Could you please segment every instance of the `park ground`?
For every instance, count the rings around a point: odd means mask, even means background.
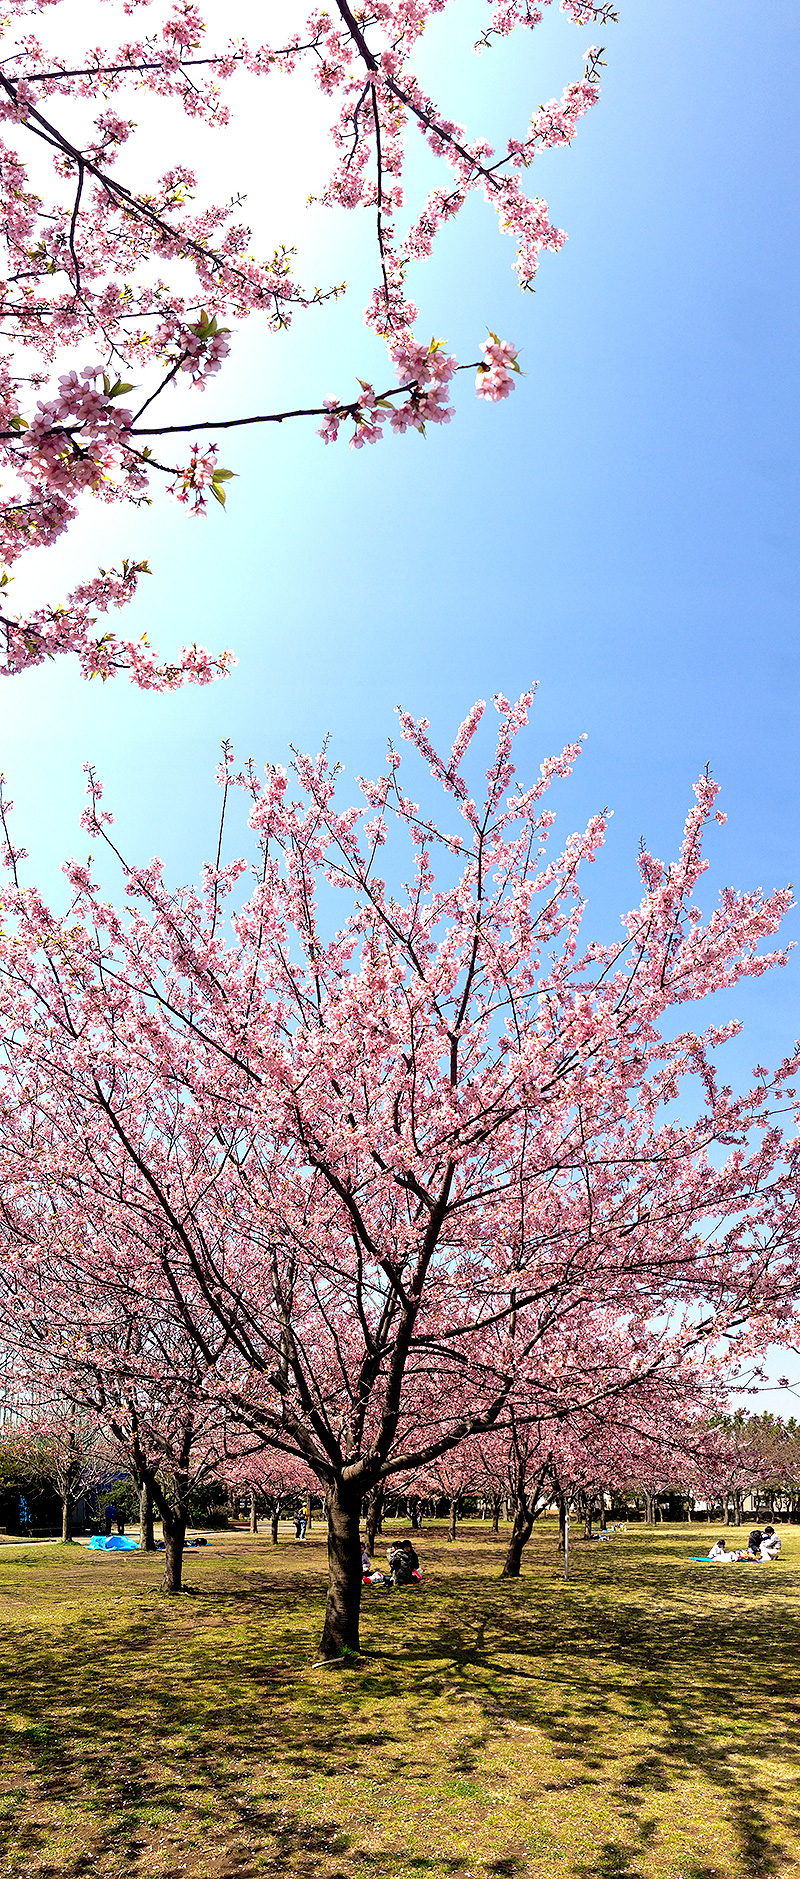
[[[707,1527],[635,1528],[605,1544],[575,1544],[565,1585],[550,1522],[534,1532],[519,1582],[499,1581],[503,1544],[478,1525],[462,1528],[454,1545],[435,1527],[418,1542],[428,1574],[424,1589],[399,1595],[365,1589],[362,1643],[370,1655],[351,1667],[315,1668],[325,1585],[324,1539],[315,1527],[307,1540],[213,1533],[208,1550],[187,1557],[188,1593],[171,1599],[159,1591],[160,1558],[91,1553],[76,1545],[0,1548],[2,1795],[0,1802],[0,1875],[105,1879],[123,1873],[146,1879],[479,1879],[780,1879],[800,1872],[800,1530],[783,1528],[784,1554],[776,1566],[715,1568],[691,1564],[689,1555],[709,1545]]]

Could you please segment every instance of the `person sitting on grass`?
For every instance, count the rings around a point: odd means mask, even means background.
[[[760,1550],[763,1534],[760,1529],[753,1529],[749,1536],[747,1544],[747,1553],[752,1557],[758,1559],[760,1556]]]
[[[727,1552],[724,1537],[717,1540],[708,1555],[709,1560],[716,1562],[729,1559],[731,1557]]]
[[[362,1544],[362,1573],[365,1580],[372,1574],[372,1563],[366,1540]]]
[[[765,1529],[760,1545],[759,1553],[762,1560],[776,1560],[782,1549],[780,1536],[770,1524]]]
[[[405,1540],[397,1543],[388,1549],[389,1579],[395,1589],[409,1585],[413,1582],[415,1574],[419,1574],[419,1559],[411,1541]]]

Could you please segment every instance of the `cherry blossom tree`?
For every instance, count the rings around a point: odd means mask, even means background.
[[[346,427],[355,448],[377,441],[386,425],[396,434],[450,421],[453,376],[475,370],[479,397],[493,402],[507,396],[518,368],[515,346],[490,332],[470,364],[460,363],[441,341],[422,341],[406,277],[412,264],[430,257],[439,233],[477,191],[515,243],[520,286],[531,288],[541,253],[564,244],[545,202],[522,185],[539,152],[568,144],[598,95],[601,49],[593,44],[560,99],[545,104],[497,151],[428,96],[414,70],[426,31],[447,0],[382,0],[366,14],[341,0],[288,31],[283,43],[251,44],[234,12],[222,34],[209,30],[193,0],[167,0],[151,6],[148,32],[131,38],[128,0],[103,8],[104,42],[80,49],[87,21],[63,0],[9,0],[0,49],[0,111],[3,151],[0,209],[7,259],[0,347],[0,448],[4,473],[0,544],[7,571],[29,547],[45,547],[64,534],[86,493],[108,503],[146,502],[154,475],[196,516],[211,497],[223,505],[231,472],[221,465],[212,432],[316,417],[328,444]],[[365,377],[352,391],[324,397],[313,385],[303,408],[220,413],[216,418],[171,423],[167,395],[179,382],[201,391],[220,373],[236,328],[256,314],[272,336],[285,332],[297,315],[336,299],[343,287],[308,288],[296,277],[294,251],[285,245],[258,259],[237,198],[232,203],[197,202],[201,184],[177,152],[161,176],[130,171],[136,98],[152,111],[180,106],[192,122],[223,128],[234,108],[237,74],[289,88],[308,69],[332,118],[333,168],[317,197],[324,205],[362,213],[375,253],[375,286],[366,311],[366,326],[387,345],[390,382],[377,391]],[[143,639],[121,639],[98,618],[130,601],[147,563],[129,561],[82,581],[65,600],[18,617],[0,613],[1,670],[11,673],[72,650],[86,675],[126,670],[137,685],[158,688],[206,682],[227,670],[232,657],[189,645],[170,661],[159,660]],[[491,0],[477,50],[538,23],[551,0]],[[440,178],[423,202],[405,205],[407,143],[414,134],[439,164]],[[561,0],[562,11],[581,28],[615,19],[611,6]],[[28,27],[38,13],[52,26],[46,42]]]
[[[318,1484],[312,1472],[294,1456],[282,1454],[261,1440],[234,1426],[225,1432],[223,1461],[219,1469],[220,1477],[232,1491],[246,1494],[250,1501],[250,1532],[257,1533],[258,1506],[266,1504],[269,1515],[272,1544],[277,1545],[279,1540],[279,1523],[282,1510],[287,1504],[296,1506],[307,1501],[309,1496],[318,1490]]]
[[[378,1483],[406,1478],[469,1439],[510,1422],[545,1425],[611,1402],[728,1336],[755,1348],[791,1319],[797,1292],[796,1187],[793,1058],[737,1095],[719,1076],[716,1058],[737,1024],[676,1025],[680,1010],[783,961],[772,941],[791,896],[727,891],[705,916],[697,904],[704,872],[702,836],[717,814],[715,783],[701,776],[675,862],[640,853],[641,897],[612,941],[582,941],[582,870],[602,849],[602,816],[551,854],[550,788],[577,760],[573,745],[526,783],[516,780],[512,749],[533,702],[528,693],[515,706],[499,696],[497,741],[480,790],[469,783],[483,707],[471,711],[447,756],[434,749],[426,722],[399,718],[429,806],[409,794],[399,752],[391,745],[384,774],[360,783],[361,805],[341,808],[329,753],[257,774],[223,759],[223,815],[243,791],[256,855],[248,894],[245,857],[209,864],[200,889],[170,890],[159,863],[126,864],[120,905],[103,893],[93,861],[68,864],[70,904],[62,916],[15,878],[21,853],[8,842],[11,877],[2,901],[0,1165],[8,1263],[55,1218],[69,1245],[131,1244],[133,1232],[202,1365],[201,1388],[276,1450],[307,1465],[327,1495],[330,1572],[322,1655],[359,1648],[361,1503]],[[110,858],[118,854],[97,780],[91,777],[87,829]],[[430,805],[437,788],[450,808],[441,820]]]
[[[778,1471],[776,1465],[782,1444],[780,1423],[767,1416],[751,1416],[742,1410],[720,1415],[713,1419],[688,1467],[674,1469],[668,1480],[679,1483],[684,1491],[704,1498],[709,1506],[719,1504],[724,1511],[726,1524],[742,1525],[745,1498],[776,1478]],[[784,1451],[790,1472],[792,1463],[797,1463],[798,1456],[789,1443]]]
[[[52,1486],[60,1500],[62,1512],[62,1543],[71,1543],[74,1507],[85,1496],[120,1473],[120,1457],[94,1421],[78,1410],[74,1403],[51,1392],[31,1403],[23,1414],[0,1429],[0,1439],[6,1471],[10,1466],[20,1479]]]
[[[472,1438],[435,1458],[429,1466],[413,1477],[406,1485],[418,1493],[445,1499],[449,1506],[448,1540],[455,1541],[460,1504],[464,1496],[481,1492],[485,1478],[482,1450],[476,1438]]]
[[[140,1548],[154,1550],[154,1513],[161,1518],[165,1549],[164,1589],[181,1591],[184,1548],[193,1492],[212,1479],[223,1478],[229,1446],[224,1405],[208,1383],[215,1355],[189,1337],[135,1208],[83,1209],[78,1198],[70,1210],[53,1208],[42,1182],[23,1211],[6,1192],[5,1226],[8,1257],[0,1281],[0,1315],[3,1343],[22,1389],[39,1405],[31,1426],[38,1442],[47,1438],[53,1453],[62,1455],[64,1480],[83,1455],[103,1454],[105,1474],[122,1467],[133,1477],[140,1494]],[[216,1327],[213,1320],[205,1325],[209,1337]]]

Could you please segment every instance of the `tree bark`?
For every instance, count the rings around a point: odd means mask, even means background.
[[[62,1528],[61,1537],[62,1543],[70,1543],[72,1539],[71,1502],[69,1494],[62,1494],[61,1500],[62,1506]]]
[[[593,1527],[593,1503],[591,1495],[587,1491],[585,1505],[584,1538],[591,1540]]]
[[[492,1532],[499,1535],[499,1523],[503,1500],[503,1496],[499,1494],[492,1495]]]
[[[250,1495],[249,1529],[251,1534],[256,1534],[258,1530],[257,1505],[256,1495],[254,1491]]]
[[[363,1577],[360,1532],[361,1491],[351,1492],[339,1481],[329,1487],[327,1494],[329,1580],[324,1624],[320,1650],[325,1661],[339,1660],[347,1652],[360,1652],[359,1620]]]
[[[272,1510],[270,1522],[272,1543],[278,1546],[279,1538],[279,1529],[280,1503],[276,1502]]]
[[[140,1483],[139,1492],[140,1516],[140,1528],[139,1549],[148,1552],[155,1552],[153,1494],[152,1481],[151,1477],[144,1477]]]
[[[523,1497],[517,1503],[514,1509],[513,1526],[501,1577],[516,1578],[520,1576],[521,1562],[523,1550],[531,1535],[534,1522],[534,1513]]]
[[[187,1520],[176,1515],[164,1506],[162,1510],[162,1519],[165,1547],[165,1560],[163,1584],[164,1589],[172,1594],[182,1592],[182,1570]]]
[[[455,1496],[451,1498],[450,1509],[450,1515],[448,1533],[447,1537],[449,1541],[454,1542],[456,1537],[456,1527],[458,1514],[459,1498]]]
[[[366,1543],[368,1552],[373,1556],[375,1549],[376,1537],[381,1528],[383,1508],[385,1497],[385,1488],[383,1483],[378,1483],[370,1492],[367,1498],[366,1523]]]

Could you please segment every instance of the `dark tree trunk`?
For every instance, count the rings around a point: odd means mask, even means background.
[[[590,1541],[592,1537],[593,1525],[593,1501],[591,1495],[587,1492],[585,1504],[584,1537]]]
[[[599,1502],[599,1527],[601,1532],[605,1532],[607,1529],[606,1514],[604,1496],[601,1491]]]
[[[459,1500],[456,1495],[451,1499],[450,1508],[450,1515],[448,1533],[447,1537],[449,1541],[455,1541],[456,1535],[456,1528],[459,1504]]]
[[[256,1534],[258,1530],[257,1503],[255,1492],[252,1492],[250,1496],[249,1529],[251,1534]]]
[[[503,1500],[503,1496],[499,1494],[492,1495],[492,1532],[499,1535],[499,1523]]]
[[[348,1651],[355,1653],[360,1651],[359,1619],[363,1578],[360,1521],[361,1493],[346,1490],[340,1482],[330,1486],[327,1493],[329,1579],[325,1617],[321,1646],[321,1657],[329,1662],[339,1659]]]
[[[409,1503],[410,1518],[412,1531],[419,1531],[421,1528],[420,1503],[419,1496],[410,1496]]]
[[[61,1537],[62,1543],[68,1543],[72,1541],[71,1501],[68,1493],[61,1496],[62,1510],[62,1528]]]
[[[521,1562],[523,1550],[531,1535],[534,1522],[534,1512],[522,1496],[515,1506],[512,1531],[502,1572],[501,1577],[516,1578],[520,1576]]]
[[[374,1554],[377,1535],[381,1528],[383,1508],[385,1497],[385,1488],[383,1483],[379,1483],[372,1489],[367,1498],[366,1521],[366,1541],[367,1549],[370,1555]]]
[[[270,1521],[271,1535],[271,1540],[274,1545],[278,1545],[279,1537],[279,1529],[280,1503],[276,1502],[273,1508]]]
[[[139,1492],[140,1514],[140,1528],[139,1549],[148,1552],[155,1552],[153,1493],[153,1486],[151,1477],[146,1477],[141,1481]]]
[[[165,1560],[163,1584],[164,1589],[172,1594],[182,1592],[182,1572],[187,1520],[162,1507],[162,1519],[165,1547]]]
[[[647,1524],[651,1525],[655,1523],[655,1496],[650,1491],[645,1491],[644,1499],[645,1501],[645,1519]]]

